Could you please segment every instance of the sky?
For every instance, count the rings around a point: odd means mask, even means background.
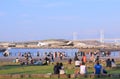
[[[76,39],[89,39],[100,38],[100,32],[101,30],[104,31],[104,37],[107,38],[120,38],[120,0],[0,0],[0,29],[1,27],[0,34],[0,41],[26,41],[35,40],[54,39],[68,39],[72,40],[73,38],[73,33],[76,33]]]

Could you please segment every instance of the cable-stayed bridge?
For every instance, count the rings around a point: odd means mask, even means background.
[[[120,38],[107,38],[103,39],[95,38],[96,39],[92,38],[94,39],[79,39],[81,40],[85,40],[83,41],[89,40],[93,41],[91,40],[95,41],[94,40],[96,41],[105,42],[120,42]]]
[[[105,38],[104,35],[105,37],[104,32],[103,30],[100,30],[100,38],[97,38],[93,39],[95,38],[89,39],[80,39],[78,40],[85,41],[100,41],[102,43],[108,42],[113,43],[120,43],[120,38]],[[73,32],[73,40],[77,40],[77,37],[78,33],[77,32]]]

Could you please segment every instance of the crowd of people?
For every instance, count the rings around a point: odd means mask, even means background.
[[[74,73],[77,75],[79,74],[83,75],[88,74],[87,64],[88,65],[89,64],[86,56],[85,53],[83,53],[81,59],[79,58],[77,54],[75,54],[74,60],[75,64],[75,68],[76,68]],[[102,64],[101,60],[99,55],[97,55],[94,60],[93,63],[94,64],[93,69],[94,69],[93,74],[99,75],[102,74],[108,74],[108,72]],[[54,74],[65,74],[65,69],[64,71],[63,63],[62,66],[57,62],[56,65],[55,64],[53,71],[54,69]],[[112,67],[116,67],[116,64],[114,59],[107,58],[109,59],[105,60],[106,64],[106,67],[111,68]],[[72,59],[70,59],[72,58],[68,59],[68,64],[70,64],[71,66],[72,62]],[[64,73],[61,73],[61,69],[62,70]],[[62,68],[63,66],[63,70]],[[78,69],[79,67],[79,71]]]
[[[26,53],[23,55],[24,59],[19,59],[18,57],[14,60],[13,61],[13,62],[18,63],[20,63],[22,65],[46,65],[50,64],[51,61],[54,61],[53,55],[51,53],[51,58],[47,56],[42,59],[41,58],[37,59],[33,59],[33,58],[30,52]]]
[[[94,56],[94,54],[90,54],[91,58],[90,56],[90,60],[88,60],[86,54],[84,53],[83,52],[80,58],[79,55],[75,53],[75,55],[74,59],[71,58],[68,59],[68,63],[70,66],[73,62],[72,61],[74,60],[75,70],[75,74],[82,74],[80,75],[88,74],[88,68],[87,70],[88,62],[92,60],[93,56],[95,57],[94,58],[92,62],[93,64],[94,62],[94,67],[93,65],[94,70],[93,73],[98,75],[101,74],[106,74],[109,72],[102,66],[100,56],[96,54]],[[59,56],[57,53],[51,54],[53,53],[45,54],[45,55],[44,59],[33,59],[31,54],[29,51],[27,54],[26,52],[23,56],[25,60],[23,63],[18,57],[15,59],[16,64],[17,63],[20,63],[22,65],[30,65],[28,64],[33,65],[47,65],[51,63],[51,62],[54,63],[56,57],[57,58],[60,60],[62,60],[62,59],[64,55],[61,53],[59,53]],[[56,62],[56,65],[55,63],[53,70],[55,75],[56,74],[66,74],[65,69],[62,62],[58,63],[60,62]],[[105,62],[106,62],[106,67],[112,68],[110,67],[116,67],[116,64],[114,59],[112,59],[108,58]],[[39,53],[36,55],[39,56]],[[78,69],[79,67],[79,71]]]

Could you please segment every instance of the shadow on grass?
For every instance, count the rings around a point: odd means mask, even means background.
[[[22,67],[24,66],[18,65],[4,65],[2,66],[1,66],[0,70],[12,69]]]
[[[27,67],[36,66],[38,67],[39,66],[48,66],[46,65],[22,65],[16,64],[18,65],[6,65],[0,66],[0,70],[4,70],[11,69],[20,68],[25,67],[23,68]]]
[[[3,65],[5,66],[0,66],[0,72],[1,70],[0,74],[27,74],[40,73],[39,70],[40,72],[39,67],[43,67],[45,66],[34,65],[23,65],[25,66],[17,65]],[[44,72],[43,70],[42,72]],[[37,67],[37,68],[36,69],[36,67]],[[47,67],[45,67],[45,68],[46,68]],[[45,71],[46,71],[46,70],[45,69]]]

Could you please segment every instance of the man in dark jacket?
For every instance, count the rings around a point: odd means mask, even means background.
[[[111,60],[108,58],[106,61],[106,67],[111,67],[112,63],[111,65]]]
[[[59,64],[58,61],[54,67],[54,74],[59,74],[60,66],[59,68]]]

